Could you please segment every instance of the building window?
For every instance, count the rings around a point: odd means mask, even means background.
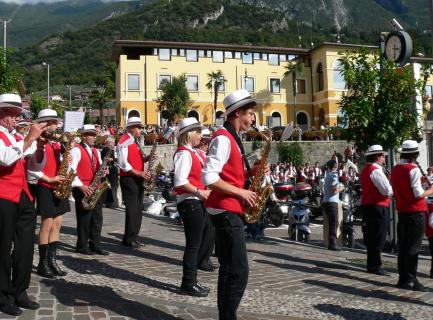
[[[254,92],[255,90],[254,78],[253,77],[245,76],[242,78],[243,82],[243,88],[249,92]]]
[[[212,51],[211,50],[207,50],[206,53],[206,57],[208,58],[212,58]]]
[[[188,91],[198,91],[198,76],[196,75],[187,75],[186,78],[186,86]]]
[[[255,53],[253,54],[254,60],[260,60],[261,59],[260,54],[261,53]]]
[[[427,97],[431,98],[433,97],[432,94],[433,93],[432,86],[430,85],[426,85],[425,90],[425,96],[429,96]]]
[[[297,93],[300,94],[305,94],[306,92],[306,81],[303,79],[297,79],[296,81],[296,85]]]
[[[224,53],[224,57],[227,59],[232,59],[233,57],[233,52],[229,51],[225,51]]]
[[[280,79],[276,78],[271,78],[270,81],[270,92],[273,93],[280,93]]]
[[[169,61],[171,58],[170,53],[170,49],[162,48],[160,48],[159,51],[159,60]]]
[[[262,58],[263,61],[267,61],[268,59],[268,54],[267,53],[263,53],[261,58]]]
[[[288,61],[291,61],[296,59],[298,57],[295,55],[290,55],[289,53],[288,57]]]
[[[198,59],[197,50],[186,50],[186,61],[194,62],[198,61]]]
[[[197,121],[200,121],[199,117],[199,113],[195,110],[190,110],[187,115],[187,117],[192,117],[196,118]]]
[[[287,61],[287,56],[284,54],[280,54],[279,57],[280,62],[284,62]]]
[[[171,83],[171,75],[159,75],[158,84],[158,90],[162,90],[162,89],[167,83]]]
[[[213,59],[212,59],[214,63],[223,63],[224,61],[224,52],[222,51],[213,51]]]
[[[177,56],[178,54],[178,49],[171,49],[171,55],[173,56]]]
[[[335,61],[333,65],[333,77],[334,89],[345,89],[346,87],[346,82],[342,73],[343,69],[342,61],[338,59],[338,60]]]
[[[279,58],[278,54],[269,54],[268,57],[268,61],[269,65],[279,65]]]
[[[140,75],[138,74],[128,74],[127,77],[127,90],[140,90]]]
[[[158,50],[159,49],[155,48],[153,50],[153,55],[156,55],[154,56],[158,55]]]
[[[303,130],[301,131],[306,131],[309,129],[309,125],[308,116],[305,112],[301,111],[297,113],[296,120],[296,124]]]
[[[272,128],[274,127],[278,127],[282,125],[281,120],[281,114],[278,112],[273,112],[271,115],[270,123],[270,127]]]
[[[237,59],[241,59],[241,52],[235,52],[235,58]]]
[[[185,49],[179,49],[179,56],[180,56],[184,57],[185,55]]]
[[[242,53],[242,59],[244,64],[252,64],[253,62],[253,57],[252,53],[251,53],[246,52]]]
[[[317,72],[317,86],[318,90],[316,91],[323,91],[324,89],[324,81],[323,68],[321,63],[319,63],[317,67],[316,74]]]
[[[205,50],[199,50],[199,57],[205,57]]]

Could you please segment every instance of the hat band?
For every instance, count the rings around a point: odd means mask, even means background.
[[[4,102],[0,102],[0,104],[9,104],[17,107],[21,107],[22,105],[22,103],[10,101],[2,101]]]
[[[190,129],[190,127],[193,128],[195,126],[199,125],[199,123],[195,123],[188,125],[180,129],[179,128],[179,132],[183,131],[187,131],[189,127]]]
[[[45,116],[37,118],[36,120],[41,120],[49,118],[51,119],[56,118],[58,119],[58,116],[57,115],[53,115],[51,116]]]
[[[249,96],[247,97],[246,97],[242,99],[237,101],[226,107],[226,112],[230,110],[230,108],[234,107],[240,103],[241,102],[247,100],[252,100],[252,98],[253,97]]]
[[[402,151],[405,152],[418,151],[418,147],[415,147],[411,148],[402,148]]]

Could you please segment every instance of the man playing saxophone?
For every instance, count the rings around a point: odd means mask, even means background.
[[[64,177],[59,174],[59,170],[61,161],[61,147],[60,143],[52,140],[52,134],[57,127],[59,119],[55,110],[51,109],[43,109],[38,113],[38,118],[33,121],[36,123],[47,122],[47,131],[38,140],[38,148],[43,149],[45,162],[42,170],[38,172],[31,172],[38,180],[36,187],[35,195],[37,202],[36,213],[41,216],[41,223],[38,240],[39,248],[39,263],[37,269],[37,273],[43,277],[52,278],[56,276],[65,276],[67,273],[60,268],[57,263],[56,257],[62,221],[62,215],[70,210],[69,200],[56,198],[54,194],[54,189],[56,184],[63,181]]]
[[[77,221],[77,237],[76,252],[88,255],[96,254],[101,255],[108,255],[109,253],[102,249],[100,241],[103,221],[101,198],[93,209],[87,210],[83,207],[82,199],[86,196],[91,196],[95,190],[89,187],[102,162],[99,151],[94,147],[96,139],[96,130],[94,125],[89,124],[85,124],[81,131],[81,143],[74,147],[71,151],[71,160],[70,169],[78,173],[72,183],[72,194],[75,200],[75,205]]]
[[[227,96],[224,101],[226,121],[223,127],[215,132],[209,146],[208,155],[202,174],[203,183],[212,191],[205,203],[205,207],[211,215],[212,221],[215,227],[215,237],[218,259],[220,264],[217,295],[219,315],[219,319],[229,320],[236,319],[236,312],[247,284],[249,269],[244,234],[244,224],[242,218],[245,207],[254,207],[258,195],[254,192],[244,189],[246,179],[255,175],[259,164],[250,169],[245,157],[243,146],[239,136],[239,132],[248,130],[252,124],[255,114],[256,103],[246,90],[238,90]],[[265,173],[270,169],[265,167]]]
[[[120,138],[117,146],[118,162],[120,170],[120,184],[122,192],[122,196],[125,206],[125,228],[122,243],[125,246],[136,248],[143,246],[143,244],[139,242],[138,237],[141,227],[143,207],[144,184],[144,179],[150,179],[152,174],[144,169],[144,163],[151,160],[154,155],[148,156],[144,156],[141,151],[138,142],[142,132],[143,126],[139,117],[131,117],[127,120],[126,127],[126,133]]]

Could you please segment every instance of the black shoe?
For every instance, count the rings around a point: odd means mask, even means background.
[[[57,262],[56,257],[57,259],[57,251],[58,243],[57,241],[49,244],[48,259],[48,265],[55,275],[60,276],[66,276],[67,272],[61,269]]]
[[[397,285],[398,288],[408,290],[412,290],[412,285],[411,287],[410,283],[406,282],[398,282]]]
[[[432,280],[433,278],[433,270],[430,271],[430,276],[429,276]]]
[[[37,274],[43,277],[51,279],[55,278],[55,275],[52,269],[50,268],[48,258],[50,248],[48,244],[43,244],[45,245],[39,245],[39,262],[37,268]]]
[[[37,303],[29,299],[27,295],[26,295],[22,298],[16,299],[15,303],[16,305],[17,306],[21,308],[33,310],[36,310],[40,308],[40,305]]]
[[[96,254],[99,255],[107,256],[111,254],[107,251],[100,248],[96,248],[98,249],[92,249],[91,251]]]
[[[0,311],[6,314],[13,316],[19,316],[22,314],[22,310],[17,306],[14,304],[11,303],[9,304],[0,305]]]
[[[206,297],[208,294],[209,293],[205,291],[196,285],[192,285],[194,286],[181,286],[179,292],[182,295],[188,295],[198,297]]]
[[[419,280],[415,280],[413,283],[413,285],[411,289],[414,291],[425,292],[427,292],[428,291],[426,287],[419,282],[417,281]]]
[[[376,270],[371,270],[367,271],[368,273],[382,276],[390,276],[390,273],[387,272],[382,269],[378,269]]]
[[[201,265],[197,268],[200,270],[207,272],[213,272],[215,271],[215,267],[208,264],[204,264],[202,265]]]
[[[196,286],[197,286],[205,292],[209,293],[210,292],[210,288],[205,286],[202,284],[198,282],[197,281]]]
[[[78,253],[86,255],[93,255],[94,253],[88,249],[80,249],[78,250],[77,248],[76,253]]]

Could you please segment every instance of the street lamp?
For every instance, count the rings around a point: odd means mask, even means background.
[[[69,107],[71,110],[71,94],[72,86],[68,85],[65,86],[68,88],[69,88]]]
[[[47,97],[48,107],[50,103],[50,64],[46,63],[47,62],[42,62],[43,67],[44,66],[47,66]]]
[[[10,23],[11,21],[11,19],[7,20],[0,20],[1,23],[3,23],[4,29],[4,40],[3,38],[4,42],[3,46],[4,54],[4,59],[6,59],[7,40],[7,23]]]

